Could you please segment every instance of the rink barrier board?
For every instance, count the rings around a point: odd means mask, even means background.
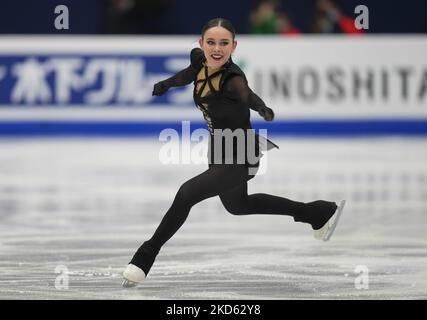
[[[427,117],[427,69],[424,53],[427,49],[427,37],[389,36],[370,36],[354,38],[336,36],[326,37],[303,37],[298,39],[278,37],[261,37],[239,36],[239,44],[232,59],[244,70],[252,89],[276,112],[277,119],[287,120],[290,112],[296,112],[308,119],[313,118],[313,112],[350,119],[367,116],[383,117],[400,114],[405,117]],[[36,37],[0,36],[0,108],[24,109],[33,107],[50,105],[54,109],[63,109],[83,105],[88,109],[104,107],[99,116],[109,109],[118,109],[124,105],[132,107],[188,105],[193,103],[191,87],[175,88],[162,97],[151,97],[153,84],[174,74],[189,64],[189,54],[199,36],[171,37]]]
[[[135,136],[158,135],[164,128],[173,128],[180,132],[182,120],[191,119],[193,128],[206,128],[199,113],[186,106],[194,106],[191,86],[175,88],[162,97],[151,97],[152,85],[156,82],[170,76],[189,64],[189,51],[197,44],[198,35],[173,37],[150,36],[98,37],[0,36],[0,136],[62,136],[73,135],[96,136]],[[275,121],[269,124],[254,117],[254,128],[267,128],[270,134],[289,136],[342,136],[349,137],[390,135],[427,136],[427,69],[424,52],[427,48],[427,38],[423,36],[405,36],[393,35],[352,38],[338,36],[290,38],[238,36],[239,44],[232,59],[243,68],[251,86],[275,112]]]

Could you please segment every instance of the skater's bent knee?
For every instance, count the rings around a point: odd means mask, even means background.
[[[192,206],[195,198],[194,193],[193,191],[192,193],[192,188],[184,183],[179,189],[177,193],[175,198],[175,202],[178,202],[187,205]]]
[[[180,187],[177,192],[176,195],[175,199],[176,201],[185,202],[187,201],[189,197],[185,187],[184,186],[184,185]]]
[[[235,215],[242,215],[246,214],[246,208],[243,206],[239,204],[235,203],[224,203],[223,201],[223,204],[225,208],[230,214]]]

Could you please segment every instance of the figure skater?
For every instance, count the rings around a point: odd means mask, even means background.
[[[192,207],[205,199],[218,196],[227,211],[234,215],[268,214],[292,216],[296,222],[308,223],[314,231],[315,238],[326,241],[331,237],[343,208],[345,199],[338,205],[334,202],[320,200],[304,203],[273,195],[261,193],[248,195],[247,182],[255,176],[262,154],[260,147],[262,138],[256,133],[252,140],[249,133],[253,131],[250,121],[250,109],[254,110],[267,121],[274,120],[274,113],[249,87],[244,73],[233,61],[231,56],[237,45],[234,28],[228,20],[221,18],[211,20],[203,27],[199,41],[200,48],[192,49],[190,56],[191,64],[173,76],[154,85],[153,95],[157,96],[162,95],[170,88],[194,83],[193,97],[196,105],[202,112],[210,132],[208,169],[182,184],[176,194],[171,206],[168,210],[151,238],[143,243],[136,252],[124,271],[123,287],[133,287],[146,278],[161,248],[178,230],[186,220]],[[239,130],[245,132],[243,143],[249,145],[248,141],[255,141],[255,153],[258,157],[255,162],[245,149],[244,159],[240,158],[238,142],[233,140],[233,150],[231,160],[223,154],[224,148],[215,148],[218,130],[235,132]],[[278,147],[266,138],[267,142],[266,151]]]

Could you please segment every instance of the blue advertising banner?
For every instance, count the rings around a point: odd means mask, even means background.
[[[191,95],[186,98],[173,98],[178,95],[167,95],[160,97],[152,97],[152,88],[154,83],[177,72],[188,65],[188,57],[181,55],[97,55],[0,55],[0,107],[9,106],[43,106],[47,105],[60,107],[80,105],[95,106],[141,106],[145,104],[186,103],[191,103]]]
[[[163,128],[180,128],[182,121],[191,121],[191,128],[207,128],[192,98],[193,85],[174,88],[161,97],[152,97],[153,85],[187,67],[190,62],[189,56],[194,43],[194,37],[0,37],[0,137],[14,136],[27,137],[63,135],[104,136],[158,135]],[[243,68],[251,88],[275,111],[275,121],[266,123],[256,112],[251,111],[251,118],[254,128],[267,128],[272,135],[307,136],[318,137],[400,135],[410,136],[427,135],[427,71],[422,53],[427,49],[426,38],[375,38],[353,39],[334,37],[326,39],[311,38],[293,39],[272,38],[264,39],[240,37],[237,52],[232,59]]]

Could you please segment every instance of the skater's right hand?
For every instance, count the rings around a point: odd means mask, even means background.
[[[167,92],[168,88],[169,87],[165,86],[163,82],[159,82],[154,85],[152,95],[155,96],[160,96]]]
[[[258,112],[266,121],[272,121],[274,118],[274,114],[273,110],[267,107],[268,106],[262,106],[264,107],[260,107],[260,110],[259,108]]]

